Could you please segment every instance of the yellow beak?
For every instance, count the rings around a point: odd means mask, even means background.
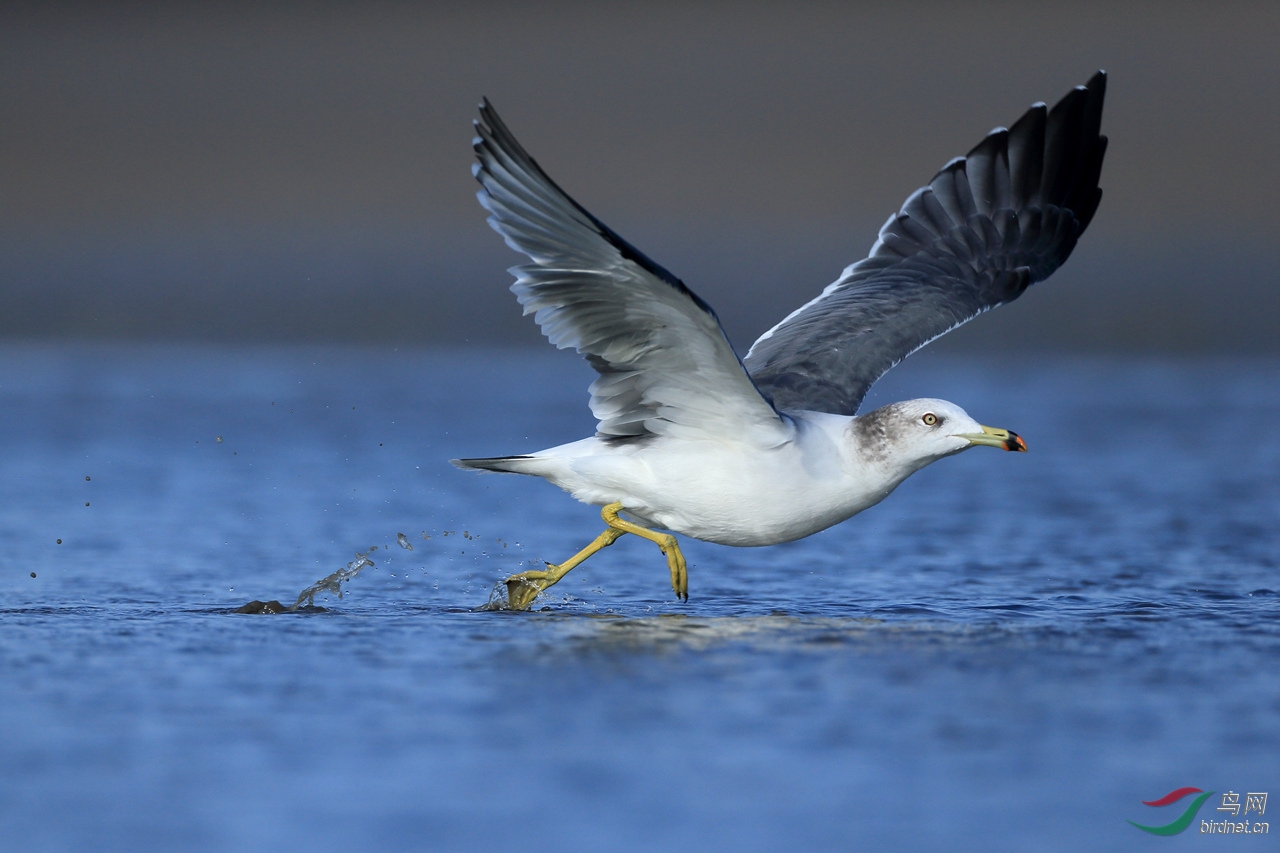
[[[982,426],[983,433],[965,434],[958,434],[957,437],[967,439],[971,445],[981,445],[997,447],[1008,451],[1027,452],[1027,446],[1023,439],[1015,433],[1004,429]]]

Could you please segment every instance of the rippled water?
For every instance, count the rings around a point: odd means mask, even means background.
[[[570,554],[599,532],[598,516],[540,481],[452,470],[447,458],[532,450],[589,434],[585,369],[567,354],[319,349],[9,347],[0,348],[0,833],[6,849],[369,850],[1144,850],[1203,844],[1196,832],[1156,839],[1125,822],[1168,823],[1181,808],[1141,805],[1181,786],[1246,792],[1280,789],[1280,361],[916,360],[886,377],[871,404],[913,395],[951,398],[983,422],[1019,430],[1032,448],[1028,455],[975,450],[920,472],[880,507],[804,542],[749,551],[688,542],[691,602],[675,603],[657,549],[628,537],[573,572],[533,614],[474,612],[504,574]],[[304,587],[358,559],[372,560],[315,614],[232,615],[248,599],[292,601]],[[1273,841],[1239,838],[1213,844],[1270,850]]]

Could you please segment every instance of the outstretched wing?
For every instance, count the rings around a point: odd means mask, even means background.
[[[591,386],[590,406],[599,423],[598,433],[608,438],[695,432],[719,435],[753,435],[753,439],[772,444],[785,439],[790,429],[756,389],[728,341],[713,310],[680,281],[613,232],[560,189],[518,143],[486,100],[481,104],[474,147],[478,160],[472,171],[482,186],[478,200],[490,212],[489,223],[512,248],[529,256],[532,262],[510,269],[517,279],[512,287],[526,314],[533,313],[544,334],[559,348],[575,347],[600,375]]]
[[[839,279],[756,341],[743,362],[759,390],[778,410],[813,410],[853,416],[869,388],[885,372],[925,344],[983,312],[1017,298],[1031,284],[1047,277],[1065,261],[1095,213],[1102,194],[1098,184],[1107,139],[1099,134],[1106,82],[1105,72],[1099,70],[1085,86],[1077,87],[1048,111],[1043,103],[1034,105],[1009,129],[997,128],[966,156],[952,160],[924,187],[914,192],[883,227],[868,257],[848,267]]]

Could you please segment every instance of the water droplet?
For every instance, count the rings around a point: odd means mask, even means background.
[[[223,437],[219,435],[220,436],[216,436],[216,443],[222,443],[223,441]]]
[[[87,507],[91,505],[90,504],[89,502],[85,502],[85,506]]]
[[[414,550],[412,545],[404,533],[397,533],[397,543],[403,548],[410,551]]]
[[[34,571],[30,573],[30,577],[32,578],[36,578],[37,576],[36,571],[35,573]]]
[[[86,475],[85,478],[86,481],[90,481],[91,480],[90,476]]]
[[[60,538],[56,540],[56,544],[62,544],[62,540]]]

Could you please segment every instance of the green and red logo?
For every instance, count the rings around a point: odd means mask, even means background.
[[[1155,835],[1170,836],[1183,832],[1191,824],[1202,805],[1214,792],[1203,792],[1200,788],[1184,787],[1172,791],[1161,798],[1151,801],[1142,801],[1144,805],[1152,807],[1164,807],[1179,801],[1191,794],[1200,794],[1187,807],[1185,811],[1175,820],[1167,824],[1159,826],[1148,826],[1131,821],[1127,821],[1139,829]]]

